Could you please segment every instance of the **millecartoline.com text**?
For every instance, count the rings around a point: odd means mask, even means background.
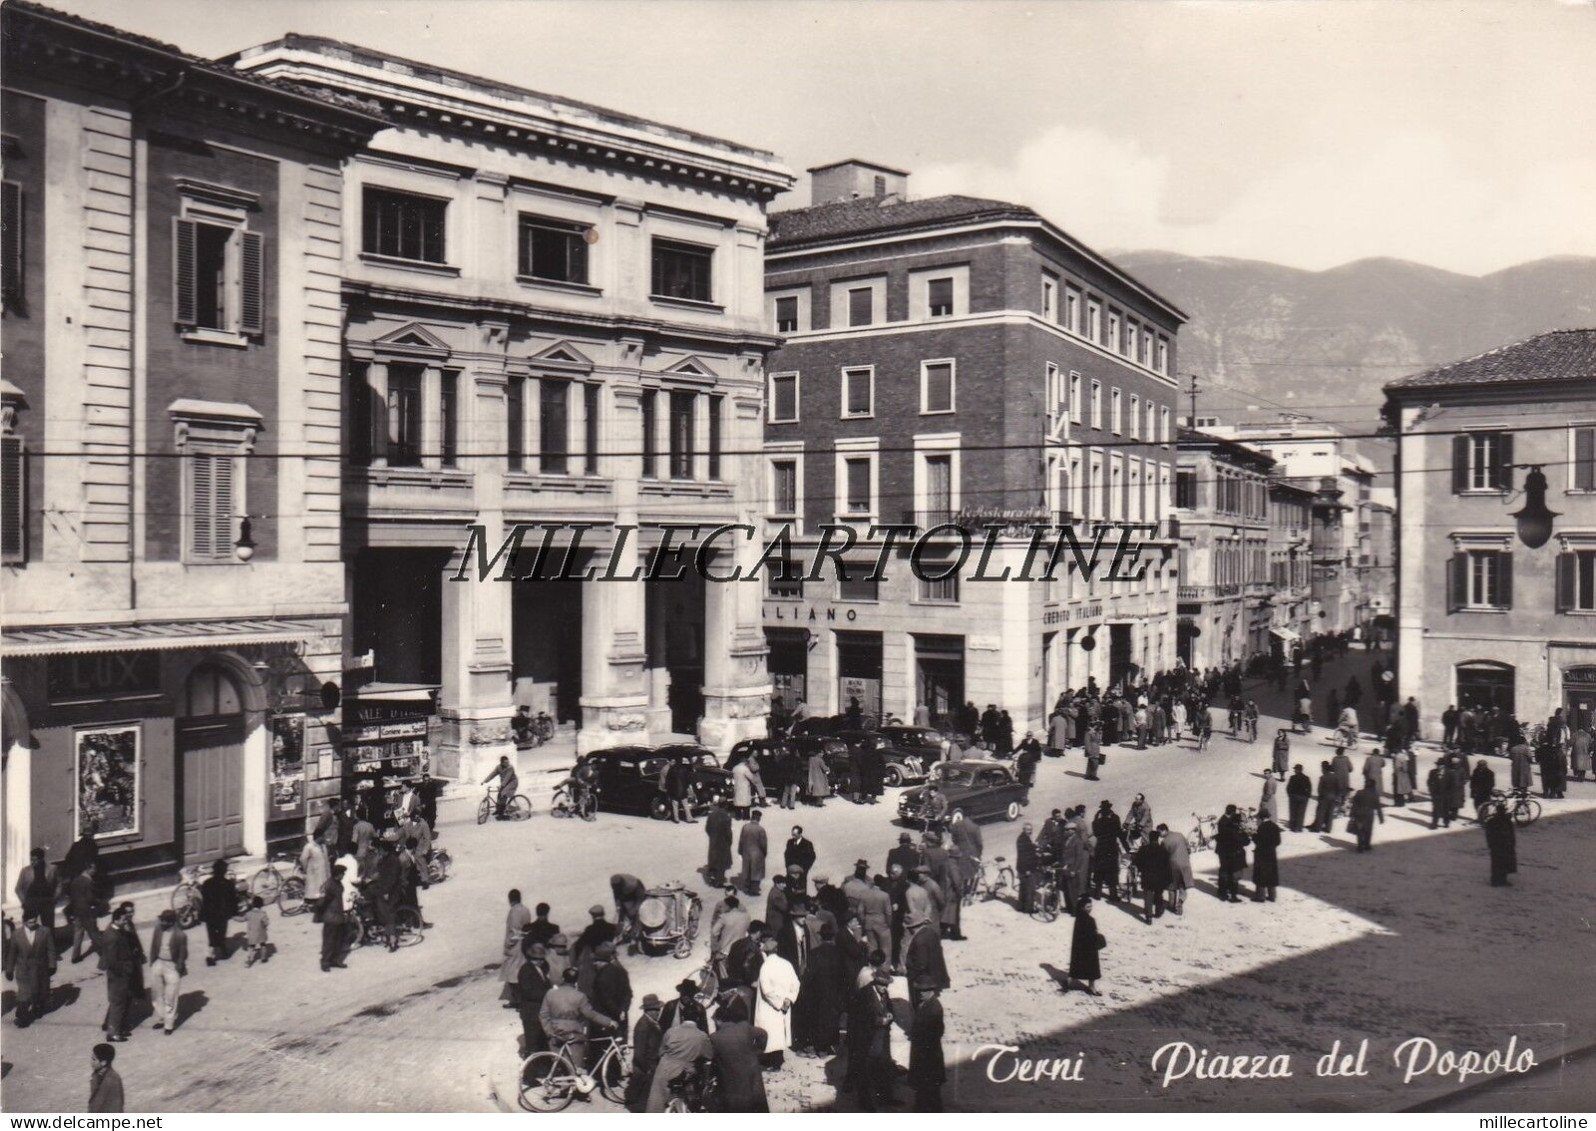
[[[1077,526],[1040,523],[986,523],[973,529],[951,522],[923,528],[908,524],[824,524],[808,527],[800,538],[791,524],[702,524],[659,522],[612,524],[560,522],[509,524],[495,549],[483,524],[468,524],[452,582],[557,580],[619,582],[675,580],[693,574],[713,583],[752,582],[768,578],[814,581],[830,578],[882,580],[890,560],[904,561],[917,579],[933,582],[955,577],[974,582],[1034,582],[1072,575],[1109,583],[1141,582],[1160,544],[1151,541],[1159,526],[1155,523],[1101,523]]]

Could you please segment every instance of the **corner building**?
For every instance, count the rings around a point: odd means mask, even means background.
[[[4,698],[4,899],[35,846],[57,862],[80,836],[94,836],[104,871],[121,887],[169,878],[176,867],[265,852],[304,834],[310,803],[340,790],[335,749],[346,608],[340,550],[339,416],[342,162],[383,124],[359,107],[245,76],[171,46],[20,1],[4,6],[4,379],[0,386]]]
[[[376,689],[436,693],[432,738],[436,772],[475,778],[512,747],[509,721],[518,703],[551,713],[583,749],[689,734],[718,748],[763,729],[769,694],[754,586],[560,580],[453,582],[469,522],[483,526],[492,554],[516,523],[587,523],[572,569],[609,563],[618,524],[758,522],[753,483],[760,440],[764,359],[777,340],[763,322],[765,203],[793,179],[771,154],[610,111],[324,39],[293,36],[242,52],[236,65],[248,72],[353,96],[377,108],[390,124],[345,172],[345,524],[351,663],[366,664]],[[649,559],[653,543],[631,537],[616,562],[623,576]],[[513,569],[526,574],[542,535],[531,534]],[[572,547],[568,529],[548,544],[560,556]]]
[[[784,344],[771,360],[766,399],[764,500],[767,525],[790,524],[798,534],[795,557],[812,557],[821,523],[847,523],[859,533],[859,572],[846,580],[766,580],[763,618],[774,692],[788,709],[801,697],[817,714],[840,713],[856,698],[865,713],[910,717],[921,703],[938,719],[966,700],[1008,708],[1020,730],[1039,728],[1057,694],[1095,678],[1100,686],[1174,665],[1175,578],[1170,513],[1174,469],[1175,341],[1183,313],[1027,207],[961,196],[911,199],[907,173],[858,160],[812,169],[812,206],[773,214],[765,268],[766,314]],[[1006,526],[986,566],[988,575],[1020,574],[1029,542],[1024,522],[1072,523],[1088,541],[1087,524],[1104,520],[1157,523],[1145,581],[1135,584],[1086,581],[1061,567],[1049,582],[973,581],[986,522]],[[923,582],[897,556],[879,584],[861,580],[879,551],[869,539],[870,524],[909,523],[923,531],[951,521],[972,530],[978,548],[956,578]]]
[[[1398,426],[1397,597],[1399,698],[1416,697],[1429,727],[1448,705],[1498,708],[1527,725],[1543,723],[1556,711],[1588,728],[1596,724],[1596,328],[1551,332],[1398,380],[1386,386],[1386,418]],[[1532,547],[1522,539],[1516,515],[1530,503],[1525,489],[1537,469],[1545,477],[1544,505],[1554,514],[1544,543]]]

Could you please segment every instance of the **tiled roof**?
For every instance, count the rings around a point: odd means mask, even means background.
[[[772,250],[803,243],[922,227],[942,227],[957,222],[1000,219],[1038,221],[1039,215],[1027,207],[1006,202],[959,195],[948,195],[912,200],[864,198],[825,204],[771,214],[771,233],[767,246]]]
[[[1596,329],[1573,329],[1548,332],[1459,361],[1395,380],[1386,386],[1386,390],[1542,381],[1596,381]]]

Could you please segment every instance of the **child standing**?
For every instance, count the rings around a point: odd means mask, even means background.
[[[246,935],[246,944],[249,950],[249,954],[246,960],[246,968],[258,960],[263,963],[268,960],[268,920],[262,897],[256,895],[252,898],[250,910],[245,915]]]

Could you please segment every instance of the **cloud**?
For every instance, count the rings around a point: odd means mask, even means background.
[[[1589,202],[1596,198],[1596,158],[1505,152],[1495,162],[1471,162],[1437,133],[1370,123],[1360,144],[1330,146],[1266,168],[1230,170],[1230,188],[1200,200],[1182,189],[1184,182],[1213,179],[1213,169],[1188,170],[1131,139],[1073,126],[1056,126],[1021,146],[1009,162],[996,166],[972,162],[929,166],[910,183],[916,195],[963,192],[1027,203],[1078,238],[1100,248],[1157,248],[1194,254],[1258,258],[1316,270],[1367,257],[1398,257],[1475,275],[1555,253],[1596,255],[1596,228]]]

